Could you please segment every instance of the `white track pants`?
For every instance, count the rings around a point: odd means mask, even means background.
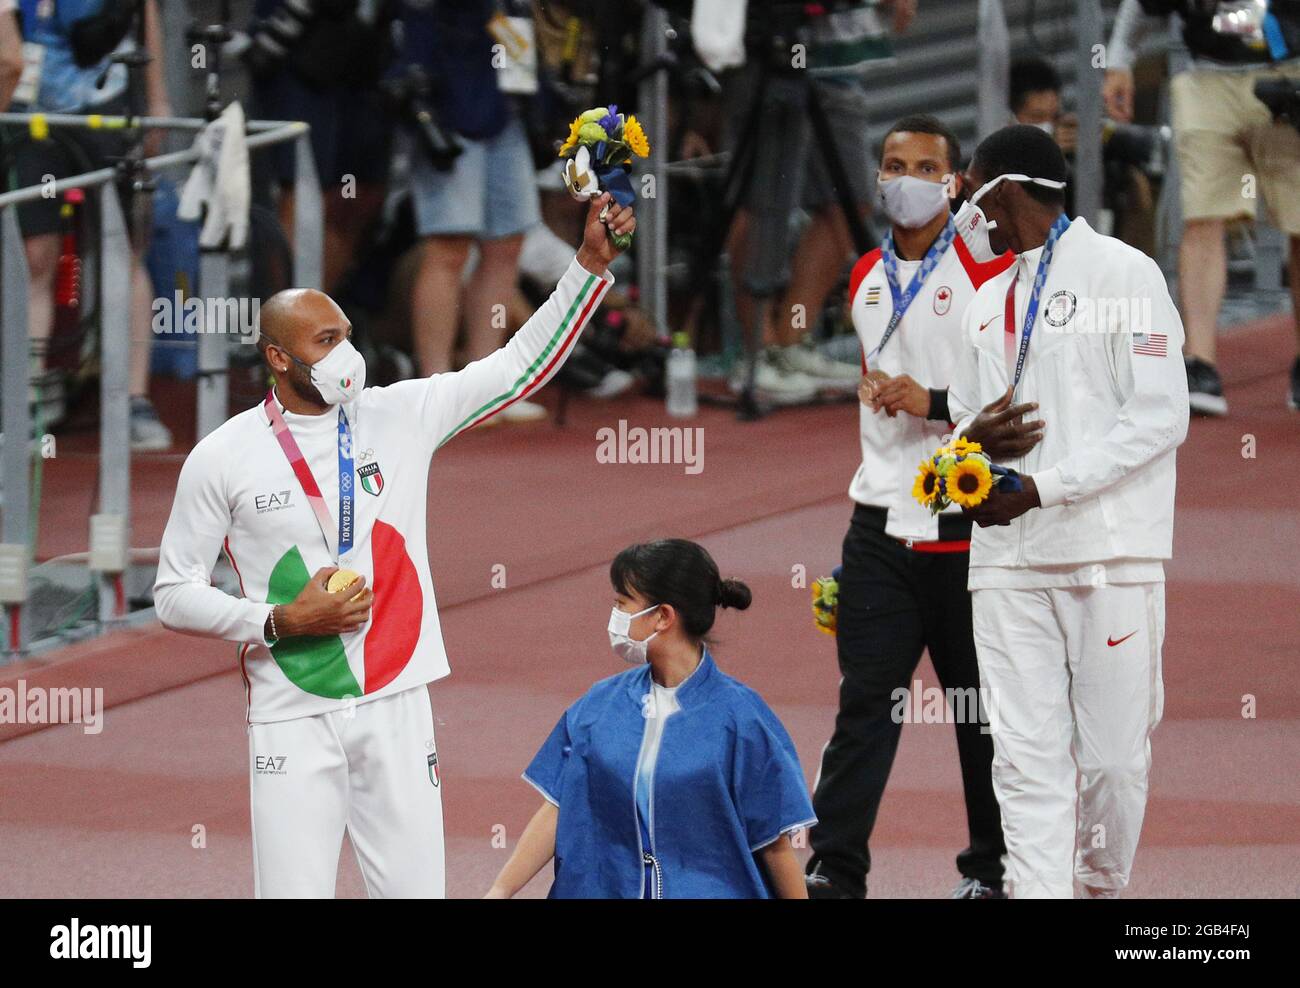
[[[260,898],[333,897],[344,830],[352,841],[368,893],[373,898],[440,898],[445,896],[443,819],[431,707],[427,687],[422,686],[325,714],[249,726],[250,771],[255,893]]]
[[[992,776],[1001,811],[1007,851],[1007,893],[1018,898],[1072,898],[1074,877],[1096,895],[1116,894],[1128,884],[1145,810],[1150,762],[1149,736],[1162,715],[1161,651],[1164,633],[1164,585],[1152,583],[1057,589],[982,589],[973,591],[973,620],[982,687],[986,691],[995,753]]]

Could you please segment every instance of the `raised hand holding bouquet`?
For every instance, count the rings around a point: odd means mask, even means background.
[[[631,207],[636,197],[630,178],[633,157],[648,157],[650,148],[646,134],[636,117],[619,113],[615,104],[607,107],[596,107],[581,114],[571,123],[569,135],[559,149],[558,156],[567,160],[562,172],[563,181],[570,194],[579,201],[587,201],[605,191],[622,207]],[[621,252],[632,243],[632,233],[619,234],[609,231],[610,238]]]
[[[915,499],[935,515],[953,503],[965,508],[975,508],[984,502],[995,488],[1002,492],[1020,491],[1022,487],[1019,475],[1015,471],[993,464],[978,443],[972,443],[961,437],[939,448],[931,458],[922,462],[912,492]]]

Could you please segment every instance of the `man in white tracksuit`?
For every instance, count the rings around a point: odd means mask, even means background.
[[[1017,264],[982,285],[964,318],[965,349],[948,390],[957,435],[984,441],[997,409],[1012,401],[1036,404],[1038,421],[1019,425],[1042,439],[1022,457],[1002,462],[1022,474],[1024,492],[996,493],[974,510],[969,582],[981,682],[987,694],[995,752],[992,777],[1000,805],[1008,856],[1006,887],[1012,897],[1072,897],[1076,878],[1090,897],[1116,896],[1128,882],[1145,809],[1150,761],[1149,737],[1162,713],[1161,649],[1164,631],[1164,560],[1171,555],[1176,449],[1187,433],[1188,411],[1182,325],[1159,268],[1148,256],[1063,214],[1066,164],[1055,142],[1037,127],[1012,126],[992,134],[976,151],[967,177],[974,204],[985,213],[995,248],[1015,252]]]
[[[636,224],[631,211],[601,197],[589,209],[582,247],[550,297],[505,347],[459,371],[367,390],[364,362],[348,340],[351,328],[339,307],[320,291],[296,290],[277,294],[260,308],[259,345],[276,382],[263,404],[236,415],[196,445],[181,470],[173,509],[163,536],[155,597],[160,622],[177,632],[236,641],[247,695],[255,891],[261,897],[332,897],[343,833],[351,837],[368,892],[373,897],[443,897],[445,890],[440,774],[427,683],[449,674],[428,562],[426,528],[429,459],[447,441],[539,389],[559,369],[613,278],[605,270],[617,252],[605,231],[628,232]],[[241,598],[210,586],[211,569],[223,549],[239,577]]]

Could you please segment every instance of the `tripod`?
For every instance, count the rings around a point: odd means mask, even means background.
[[[143,108],[144,70],[151,60],[147,45],[146,13],[143,0],[134,0],[130,33],[134,33],[135,43],[132,50],[111,55],[97,82],[99,89],[103,87],[113,66],[118,63],[125,65],[128,79],[126,90],[127,101],[125,130],[132,135],[131,143],[124,155],[114,162],[120,186],[130,190],[129,214],[132,218],[131,239],[132,251],[140,257],[147,248],[152,218],[152,198],[156,183],[146,165],[144,128],[140,124]]]
[[[805,69],[791,68],[789,34],[780,30],[767,41],[760,61],[755,92],[723,183],[722,207],[692,260],[691,294],[694,320],[738,209],[748,199],[761,140],[773,140],[772,131],[783,136],[800,132],[804,118],[811,124],[813,139],[835,190],[837,204],[859,253],[870,251],[872,239],[853,199],[847,171],[841,157],[814,78]],[[735,398],[705,395],[700,398],[713,404],[734,404],[740,420],[753,421],[767,413],[756,397],[755,376],[768,310],[789,282],[788,221],[796,206],[797,185],[785,180],[770,188],[752,208],[754,220],[749,232],[742,282],[755,302],[752,320],[742,328],[745,369],[743,387]],[[798,99],[775,101],[771,132],[763,134],[762,120],[774,77],[793,82]],[[763,21],[771,24],[777,4],[769,1]]]
[[[186,31],[186,40],[190,45],[203,44],[206,52],[206,62],[204,118],[210,122],[216,120],[224,109],[221,97],[221,64],[223,48],[232,38],[230,0],[221,0],[219,11],[219,23],[205,25],[191,24]]]

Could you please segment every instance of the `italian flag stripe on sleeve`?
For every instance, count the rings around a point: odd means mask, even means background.
[[[556,331],[543,349],[510,389],[495,397],[472,413],[438,442],[439,448],[460,433],[500,412],[503,408],[535,391],[545,383],[558,367],[559,363],[575,343],[592,310],[604,292],[608,282],[594,275],[589,275]]]

